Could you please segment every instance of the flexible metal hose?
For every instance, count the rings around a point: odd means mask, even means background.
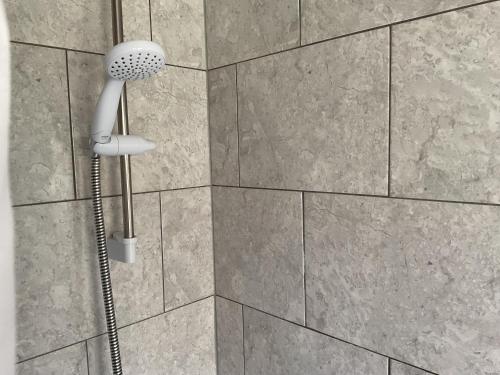
[[[109,263],[105,228],[101,194],[100,159],[100,155],[94,155],[91,159],[91,176],[92,198],[94,212],[95,228],[101,280],[105,313],[109,341],[112,369],[113,375],[122,375],[122,369],[120,351],[113,298]]]

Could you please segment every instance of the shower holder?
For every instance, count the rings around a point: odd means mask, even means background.
[[[109,257],[114,260],[126,263],[134,263],[136,258],[137,237],[129,238],[124,238],[123,233],[121,232],[115,232],[112,237],[107,241]]]

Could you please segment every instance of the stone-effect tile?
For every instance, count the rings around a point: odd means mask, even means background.
[[[243,335],[243,313],[241,305],[217,296],[216,301],[217,353],[218,351],[218,375],[244,375]]]
[[[236,73],[236,65],[226,67],[214,70],[208,72],[209,121],[210,125],[212,184],[239,186],[238,145],[237,108]]]
[[[168,310],[214,294],[214,274],[212,236],[211,197],[210,187],[165,192],[161,192],[164,265],[164,283],[165,309]]]
[[[11,47],[12,57],[12,100],[10,142],[10,173],[13,204],[20,204],[69,199],[74,198],[73,173],[66,68],[66,57],[64,51],[12,43]]]
[[[205,32],[204,0],[151,0],[153,40],[158,43],[164,48],[167,58],[167,62],[176,65],[206,69]]]
[[[284,0],[280,1],[268,0],[220,0],[206,2],[208,64],[209,68],[225,65],[298,46],[300,42],[299,17],[298,0]]]
[[[500,265],[500,207],[362,197],[337,196],[325,194],[305,194],[305,222],[307,313],[307,325],[348,341],[443,375],[495,373],[500,367],[498,344],[500,340],[500,306],[498,302],[500,283],[498,272]]]
[[[429,375],[431,374],[425,371],[396,361],[391,360],[390,365],[391,370],[390,374],[393,375]]]
[[[393,195],[447,200],[472,201],[500,203],[500,95],[500,44],[500,3],[495,2],[394,27],[393,46],[392,133],[391,162],[391,190]]]
[[[139,134],[156,142],[156,149],[143,155],[132,157],[132,172],[134,184],[134,191],[146,191],[159,190],[206,185],[210,184],[210,172],[207,105],[206,72],[174,67],[168,67],[150,80],[133,82],[128,87],[128,98],[129,118],[131,133]]]
[[[87,356],[85,343],[77,344],[22,363],[16,366],[16,375],[56,375],[60,374],[83,375],[88,375],[87,362]]]
[[[384,357],[293,324],[270,316],[244,306],[245,356],[245,375],[271,374],[276,375],[300,375],[304,374],[313,375],[347,374],[352,375],[387,375],[387,359]]]
[[[405,0],[359,0],[355,1],[337,0],[301,0],[302,20],[302,44],[306,44],[375,27],[451,9],[458,7],[481,2],[482,0]]]
[[[111,32],[112,28],[111,17],[111,3],[107,1],[97,0],[76,1],[58,0],[42,0],[30,1],[6,0],[5,5],[10,26],[11,40],[47,45],[96,52],[105,52],[112,44]]]
[[[304,323],[303,259],[302,238],[302,209],[300,193],[262,190],[231,188],[213,188],[214,249],[215,253],[216,291],[218,295],[246,304],[299,323]]]
[[[242,186],[258,186],[288,189],[328,191],[371,194],[387,194],[388,147],[389,29],[382,29],[267,57],[238,65],[238,117],[240,133],[240,169]]]
[[[122,0],[123,25],[124,39],[125,41],[130,40],[151,40],[151,32],[149,0]]]
[[[104,57],[99,55],[74,52],[68,51],[68,68],[71,108],[71,120],[73,132],[73,137],[75,160],[76,188],[77,198],[91,197],[90,176],[90,160],[89,139],[91,126],[97,103],[106,79]],[[119,157],[101,157],[101,169],[102,191],[104,195],[116,195],[121,194]]]
[[[102,298],[94,233],[91,201],[74,201],[62,203],[20,207],[15,209],[16,229],[16,268],[18,356],[20,360],[53,350],[103,332],[105,327],[102,305]],[[139,239],[137,263],[130,265],[111,262],[113,287],[118,323],[123,325],[163,312],[160,235],[159,194],[135,195],[136,232]],[[107,235],[121,229],[121,201],[118,197],[104,199]]]
[[[124,374],[136,374],[159,375],[169,374],[182,375],[216,375],[215,352],[214,307],[213,297],[119,330],[119,334],[122,362]],[[101,336],[89,341],[89,361],[90,375],[98,375],[111,374],[107,336]]]

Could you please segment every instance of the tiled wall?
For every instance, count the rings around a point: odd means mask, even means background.
[[[467,0],[381,1],[304,0],[252,1],[207,1],[207,40],[213,212],[217,319],[224,317],[232,332],[218,325],[219,372],[223,374],[281,374],[470,375],[500,375],[500,211],[498,195],[500,176],[500,2]]]
[[[44,374],[104,375],[110,373],[101,290],[95,244],[90,196],[88,136],[96,102],[105,80],[103,55],[111,46],[111,1],[30,0],[26,1],[6,0],[11,30],[12,76],[11,171],[16,227],[18,375]],[[207,87],[206,65],[202,2],[150,0],[123,0],[125,39],[154,39],[165,47],[170,65],[153,80],[128,84],[129,119],[132,132],[154,139],[159,147],[151,154],[132,158],[135,222],[139,245],[137,262],[131,266],[111,261],[112,278],[125,374],[164,374],[166,369],[176,374],[216,374],[214,276],[213,267]],[[116,158],[103,158],[103,185],[107,234],[121,230],[119,163]]]
[[[282,0],[124,0],[125,38],[149,38],[164,46],[170,66],[155,79],[128,85],[131,130],[157,140],[157,151],[133,159],[136,223],[141,247],[136,265],[111,264],[125,373],[255,375],[259,374],[500,375],[500,277],[499,137],[500,117],[500,1],[449,0],[402,1]],[[19,374],[98,374],[110,373],[93,236],[89,186],[87,139],[94,106],[104,81],[102,54],[110,47],[110,9],[105,1],[6,1],[11,25],[13,64],[13,98],[11,164],[17,229],[16,262],[17,273]],[[119,174],[116,160],[104,159],[103,172],[107,231],[121,229]]]

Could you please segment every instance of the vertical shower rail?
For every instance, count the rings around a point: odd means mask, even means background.
[[[131,169],[130,155],[124,155],[120,157],[121,184],[122,196],[123,224],[123,234],[124,238],[135,238],[134,227],[133,202],[132,191]],[[112,4],[113,45],[123,42],[123,29],[122,0],[111,0]],[[128,135],[129,133],[126,84],[125,83],[121,96],[118,109],[117,122],[119,135]]]

